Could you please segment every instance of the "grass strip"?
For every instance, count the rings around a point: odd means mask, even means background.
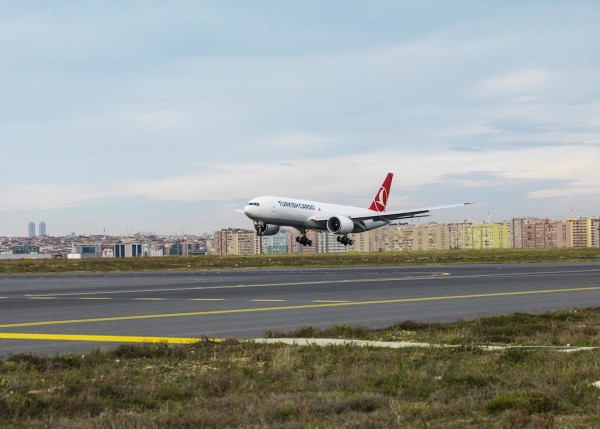
[[[0,427],[106,428],[277,427],[361,427],[540,427],[599,427],[598,399],[600,391],[594,384],[600,380],[600,352],[594,350],[574,353],[561,353],[546,349],[514,349],[486,351],[472,345],[479,341],[499,344],[600,343],[600,307],[536,315],[518,314],[445,324],[405,322],[390,328],[374,331],[339,324],[326,331],[308,327],[286,335],[291,336],[328,336],[390,340],[407,337],[414,341],[455,342],[459,346],[450,348],[429,347],[394,349],[370,347],[263,344],[228,340],[220,343],[204,340],[194,344],[170,345],[160,343],[122,346],[113,350],[94,350],[89,353],[44,357],[23,353],[0,361]]]
[[[169,270],[192,271],[253,268],[292,268],[366,266],[418,265],[429,264],[480,264],[503,263],[599,261],[600,261],[600,248],[567,248],[565,249],[504,249],[482,250],[452,250],[368,253],[357,253],[353,252],[341,253],[267,255],[219,255],[131,258],[94,258],[77,260],[59,259],[35,260],[31,259],[11,260],[0,260],[0,274],[43,273],[151,271]]]

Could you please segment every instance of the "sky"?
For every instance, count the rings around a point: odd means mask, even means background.
[[[388,209],[409,209],[471,201],[476,205],[436,212],[427,221],[498,221],[525,216],[563,219],[574,214],[600,217],[600,2],[594,1],[309,1],[109,1],[47,2],[25,1],[0,3],[0,235],[27,236],[27,223],[45,221],[49,235],[154,233],[163,234],[209,233],[225,227],[251,228],[251,221],[235,210],[259,195],[277,195],[367,207],[388,171],[395,173]]]

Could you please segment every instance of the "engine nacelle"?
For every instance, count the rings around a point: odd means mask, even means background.
[[[269,236],[274,235],[278,233],[280,229],[280,226],[276,225],[266,224],[258,224],[256,225],[255,226],[256,234],[259,236]]]
[[[334,216],[329,218],[327,222],[327,228],[329,232],[336,234],[347,234],[353,231],[355,226],[353,221],[347,217],[341,216]]]

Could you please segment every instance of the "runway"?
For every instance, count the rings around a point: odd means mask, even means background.
[[[388,326],[401,321],[451,321],[519,311],[534,312],[600,305],[600,263],[465,265],[320,269],[297,269],[93,274],[69,275],[16,275],[0,276],[0,357],[22,352],[47,353],[78,352],[98,347],[112,347],[119,343],[147,341],[188,342],[202,337],[217,338],[255,338],[263,336],[267,330],[286,331],[307,326],[326,327],[342,323],[375,328]]]

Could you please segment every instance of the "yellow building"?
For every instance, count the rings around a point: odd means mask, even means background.
[[[592,218],[570,218],[566,220],[568,227],[568,242],[569,247],[592,247],[593,243],[592,236]]]
[[[462,228],[461,233],[461,249],[494,249],[509,248],[508,232],[506,224],[486,223],[482,224],[475,224]]]

